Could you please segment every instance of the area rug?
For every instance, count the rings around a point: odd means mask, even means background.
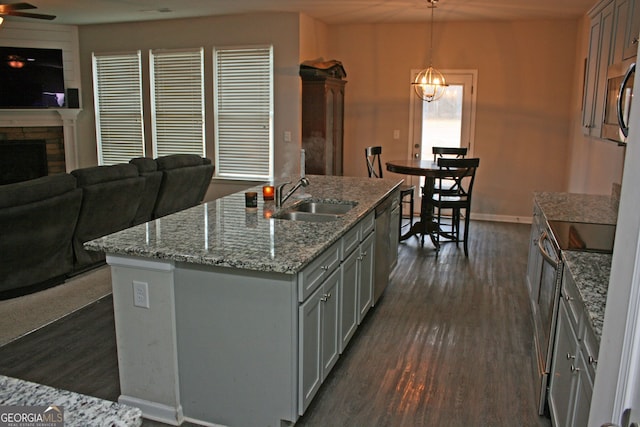
[[[31,294],[7,300],[0,301],[0,346],[4,345],[31,332],[51,323],[90,304],[111,293],[111,275],[109,266],[104,266],[75,277],[60,285]]]

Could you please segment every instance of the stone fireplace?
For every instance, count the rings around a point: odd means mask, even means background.
[[[55,127],[20,127],[0,128],[0,185],[35,178],[46,175],[65,173],[64,131],[60,125]]]
[[[7,179],[12,180],[22,176],[26,179],[32,179],[34,173],[51,175],[67,172],[77,168],[76,127],[76,118],[81,109],[61,109],[21,110],[0,110],[0,166],[6,171],[4,175],[12,175]],[[38,169],[36,165],[38,159],[28,159],[24,156],[42,156],[42,149],[46,155],[46,172],[27,172],[26,168],[32,167]],[[25,167],[24,173],[16,169]],[[17,165],[16,162],[22,162],[24,165]],[[0,173],[0,181],[4,178]],[[9,167],[14,169],[9,171]]]

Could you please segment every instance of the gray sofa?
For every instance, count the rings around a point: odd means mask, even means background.
[[[85,250],[83,246],[85,242],[198,204],[202,201],[212,177],[213,167],[210,160],[192,155],[174,155],[155,159],[143,158],[133,159],[127,164],[93,167],[74,170],[69,174],[54,175],[18,183],[0,186],[0,300],[32,292],[61,283],[69,277],[104,264],[105,254]]]
[[[0,294],[4,299],[41,289],[62,282],[73,267],[72,241],[82,199],[82,190],[76,187],[76,179],[71,175],[64,174],[40,178],[18,183],[0,186]]]

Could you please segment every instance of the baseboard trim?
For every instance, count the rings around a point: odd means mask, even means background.
[[[532,217],[510,216],[505,215],[483,214],[471,213],[471,220],[490,221],[498,222],[515,223],[532,224]]]
[[[139,408],[142,412],[144,418],[176,426],[180,425],[185,421],[181,405],[175,407],[154,402],[130,396],[120,395],[118,399],[119,403]]]

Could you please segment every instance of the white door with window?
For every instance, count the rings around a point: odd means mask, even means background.
[[[416,96],[412,87],[411,92],[409,152],[412,157],[427,160],[433,160],[432,147],[436,146],[455,147],[467,147],[469,156],[472,156],[475,121],[475,112],[477,77],[477,70],[441,70],[445,77],[448,86],[443,96],[438,100],[431,102],[423,101]],[[422,187],[424,183],[424,178],[411,175],[410,180],[413,185]],[[412,81],[420,70],[412,70]],[[415,205],[419,210],[420,200]],[[421,192],[415,195],[419,198]]]

